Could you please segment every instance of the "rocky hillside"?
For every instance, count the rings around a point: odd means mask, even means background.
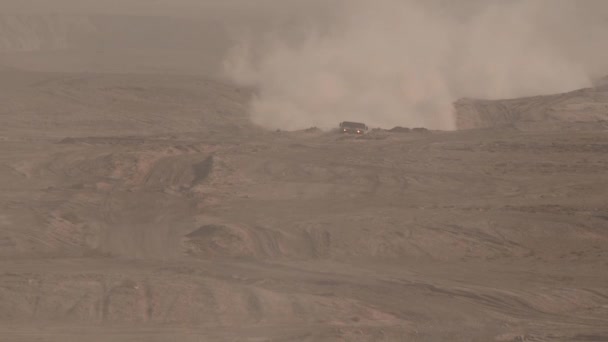
[[[561,94],[502,100],[491,100],[461,99],[455,103],[457,129],[465,129],[500,127],[515,127],[521,129],[557,129],[571,126],[608,129],[608,85],[604,85],[593,88],[588,88]]]

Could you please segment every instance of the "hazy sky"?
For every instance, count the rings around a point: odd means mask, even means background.
[[[339,2],[335,0],[0,0],[0,13],[49,13],[72,14],[113,14],[148,15],[196,16],[212,10],[219,10],[235,12],[243,11],[263,15],[275,15],[282,12],[297,12],[304,8],[313,8],[317,9]]]

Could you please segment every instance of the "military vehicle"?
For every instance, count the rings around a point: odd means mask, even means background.
[[[355,122],[344,121],[339,124],[339,128],[341,133],[356,134],[364,134],[368,131],[368,127],[363,123]]]

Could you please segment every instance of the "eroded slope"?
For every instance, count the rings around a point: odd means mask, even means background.
[[[91,340],[180,340],[383,341],[408,340],[435,341],[600,341],[607,338],[608,290],[605,269],[608,265],[607,135],[602,131],[558,132],[520,132],[513,130],[478,130],[458,132],[377,132],[358,138],[311,130],[296,132],[263,132],[248,125],[245,114],[246,97],[240,91],[194,78],[138,78],[123,76],[16,74],[13,93],[33,100],[12,102],[14,111],[3,111],[5,134],[0,144],[0,335],[11,342],[39,339],[62,341],[86,336]],[[45,120],[38,103],[44,103],[57,114]]]
[[[515,127],[521,129],[545,130],[568,129],[574,127],[604,130],[608,129],[608,86],[599,86],[594,88],[583,89],[567,93],[526,98],[503,100],[487,100],[461,99],[455,103],[457,129],[468,129],[498,127]]]

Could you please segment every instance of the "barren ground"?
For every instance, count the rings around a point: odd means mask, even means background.
[[[195,77],[24,72],[3,70],[0,84],[0,341],[603,341],[608,341],[608,137],[600,114],[583,123],[554,116],[552,120],[585,129],[541,129],[541,124],[495,128],[479,111],[460,122],[490,128],[448,132],[373,133],[356,139],[319,131],[270,132],[249,126],[246,114],[247,91]],[[586,102],[601,114],[601,99],[590,97]]]

